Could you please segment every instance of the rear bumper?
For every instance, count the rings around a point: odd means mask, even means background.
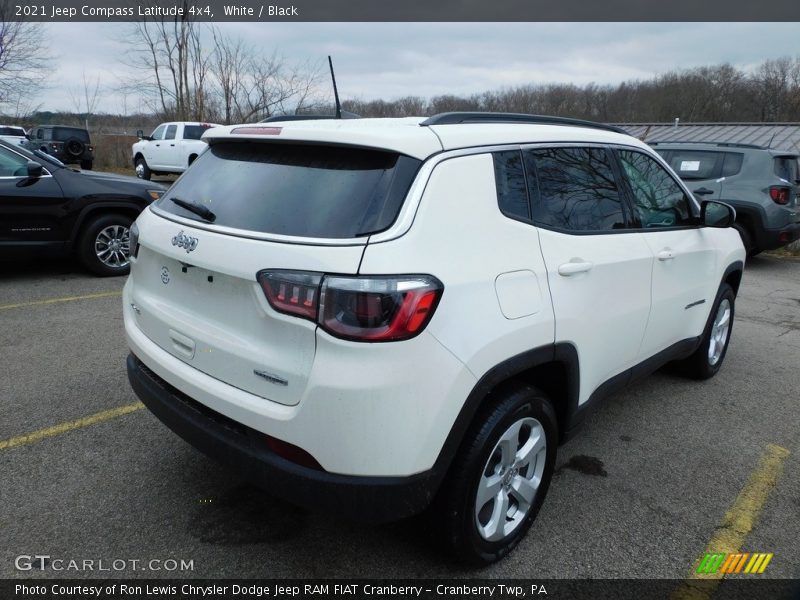
[[[441,478],[435,469],[405,477],[371,477],[334,474],[300,466],[277,455],[268,448],[261,433],[224,416],[195,401],[166,382],[150,370],[135,355],[130,354],[127,360],[128,377],[134,390],[142,401],[162,422],[188,442],[212,458],[230,466],[271,494],[308,509],[326,511],[356,520],[376,523],[400,519],[423,511],[430,503]]]
[[[799,239],[800,239],[800,223],[793,223],[777,229],[764,229],[760,232],[756,233],[756,244],[759,250],[770,250],[779,248]]]

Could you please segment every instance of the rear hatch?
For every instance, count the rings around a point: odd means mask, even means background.
[[[138,328],[153,342],[172,355],[208,375],[272,401],[290,405],[300,402],[313,364],[317,324],[312,320],[273,311],[256,275],[264,270],[284,272],[356,274],[369,234],[388,228],[394,221],[421,161],[393,152],[333,146],[220,141],[211,146],[149,211],[145,211],[137,222],[140,229],[139,246],[132,264],[131,289]],[[286,293],[302,305],[306,288],[289,285]]]

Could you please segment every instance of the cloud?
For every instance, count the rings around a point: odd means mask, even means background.
[[[467,94],[531,83],[616,83],[629,79],[643,79],[672,70],[728,62],[747,69],[769,58],[798,53],[795,24],[757,23],[224,23],[217,25],[226,34],[240,37],[265,54],[276,52],[289,60],[311,61],[324,68],[327,54],[333,55],[341,97],[345,98],[390,99],[408,95],[427,97],[444,94]],[[122,98],[114,89],[133,78],[133,71],[123,63],[133,31],[131,24],[60,23],[48,25],[50,46],[57,63],[48,93],[42,99],[45,109],[72,109],[68,89],[80,86],[84,69],[89,78],[100,77],[105,91],[99,110],[113,112],[122,111]],[[128,112],[138,110],[134,97],[127,95]]]

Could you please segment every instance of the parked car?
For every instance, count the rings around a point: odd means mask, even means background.
[[[53,156],[63,163],[68,164],[79,164],[82,170],[92,170],[94,158],[94,147],[91,142],[89,132],[85,129],[77,127],[58,125],[41,125],[29,130],[27,148],[33,150],[37,150]]]
[[[656,152],[618,129],[589,122],[526,115],[447,113],[429,118],[296,121],[214,128],[204,135],[210,147],[161,199],[140,214],[131,234],[131,273],[123,292],[124,321],[130,350],[127,366],[131,386],[151,411],[189,443],[241,471],[275,495],[301,505],[378,523],[408,516],[432,506],[447,543],[465,561],[482,564],[498,560],[517,545],[540,509],[552,477],[558,445],[571,438],[599,399],[668,362],[677,360],[686,374],[703,380],[719,372],[728,347],[745,253],[733,224],[734,210],[721,202],[697,201]]]
[[[80,172],[70,169],[53,157],[37,150],[31,151],[0,141],[0,259],[7,260],[25,257],[49,257],[75,254],[92,273],[103,276],[128,274],[129,268],[129,246],[130,226],[141,211],[164,192],[165,187],[154,183],[143,183],[135,178],[96,172]]]
[[[206,143],[201,140],[203,133],[210,128],[218,126],[214,124],[195,122],[173,122],[160,124],[149,136],[144,136],[142,131],[137,132],[139,139],[132,147],[132,157],[137,177],[148,181],[152,175],[177,174],[183,173],[207,147]]]
[[[0,125],[0,140],[5,141],[13,145],[24,145],[27,141],[27,136],[24,128],[18,126]]]
[[[723,201],[736,208],[737,216],[735,226],[749,255],[781,247],[800,238],[800,210],[797,205],[800,194],[800,172],[797,152],[771,149],[753,145],[726,143],[654,143],[654,147],[687,184],[695,195],[703,198]]]

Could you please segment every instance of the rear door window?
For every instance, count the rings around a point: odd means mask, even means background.
[[[603,148],[551,148],[525,151],[525,164],[530,190],[534,223],[545,227],[576,232],[602,232],[625,228],[626,222],[622,199],[613,171],[608,151]]]
[[[721,176],[723,163],[726,153],[721,152],[698,150],[671,150],[662,153],[672,169],[684,180],[694,180],[715,179]]]
[[[158,203],[159,208],[182,217],[203,222],[198,215],[172,202],[171,197],[201,205],[216,215],[213,224],[247,231],[290,236],[339,239],[360,237],[386,229],[393,223],[421,164],[419,160],[392,152],[336,146],[301,145],[278,143],[223,142],[213,145],[195,161],[196,167],[186,171]]]
[[[185,125],[184,130],[183,139],[190,140],[198,140],[202,138],[203,133],[211,127],[210,125]]]

